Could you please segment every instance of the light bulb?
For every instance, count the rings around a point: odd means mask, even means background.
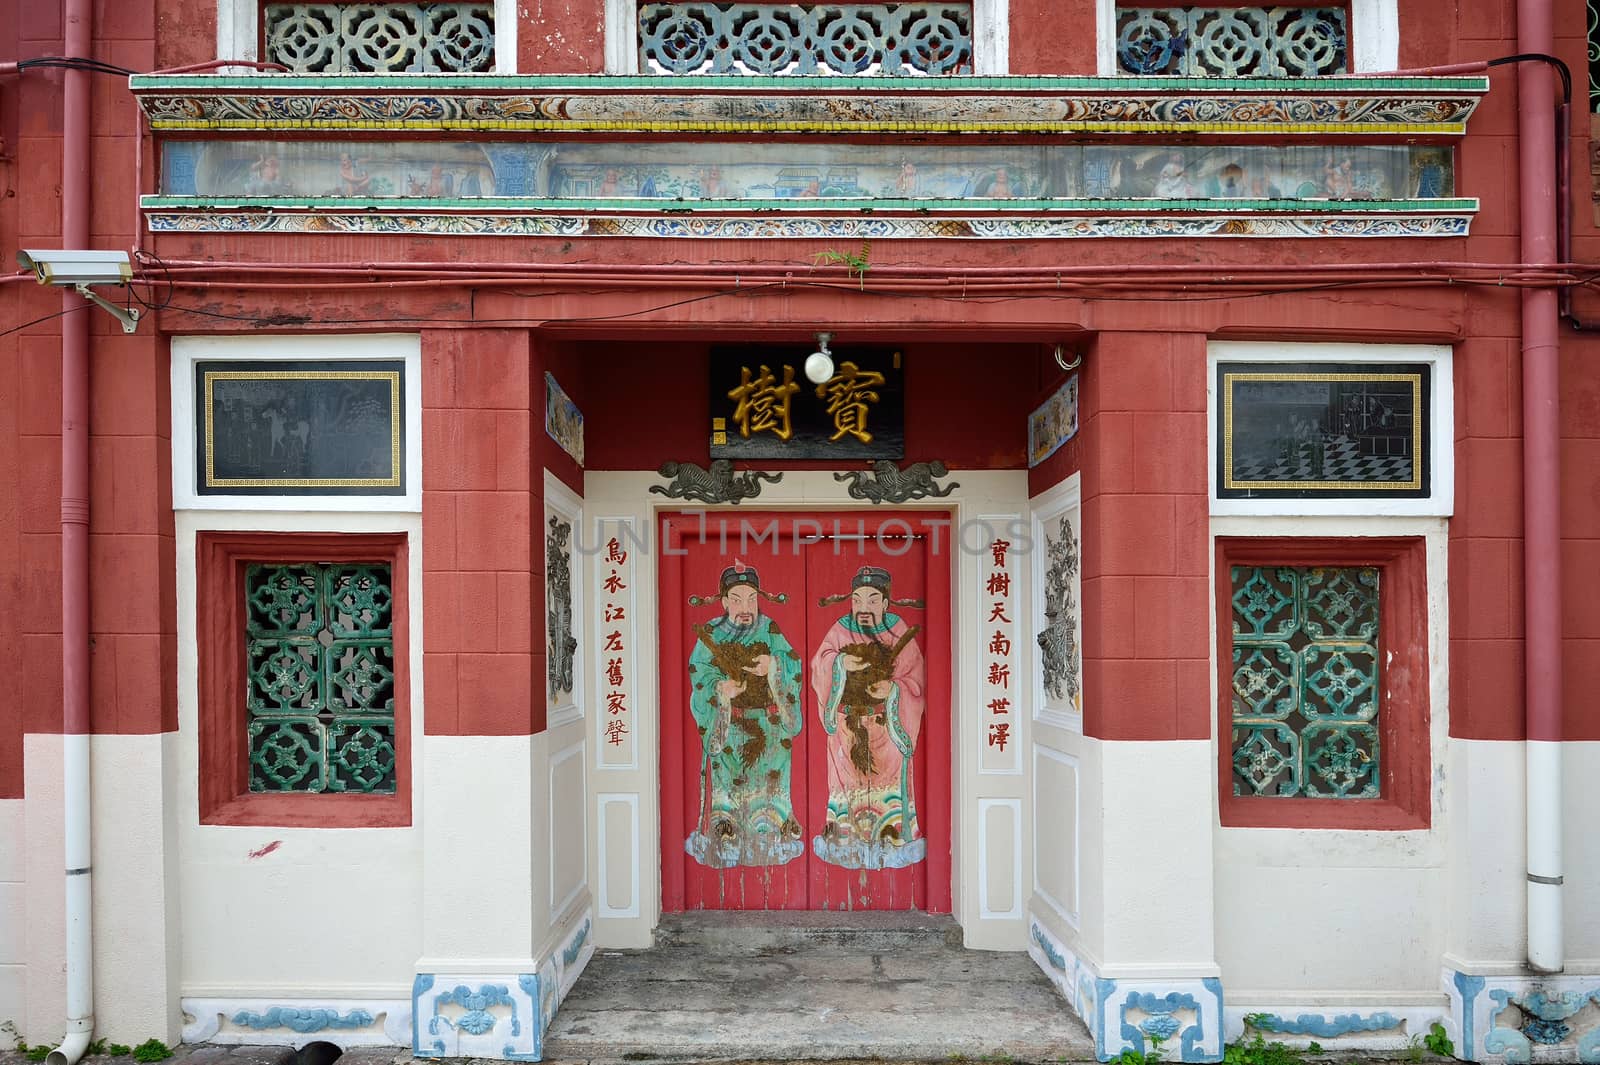
[[[820,384],[830,379],[834,372],[834,362],[826,351],[818,351],[808,356],[804,364],[804,372],[807,379],[816,384]]]

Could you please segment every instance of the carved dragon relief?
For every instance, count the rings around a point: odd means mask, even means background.
[[[666,461],[659,468],[659,475],[670,480],[668,485],[652,485],[648,491],[669,497],[713,504],[736,504],[747,498],[758,496],[762,489],[762,482],[776,483],[781,480],[781,474],[752,470],[734,472],[732,459],[715,459],[705,469],[691,462]]]
[[[959,481],[940,486],[935,479],[949,475],[948,467],[941,461],[915,462],[900,470],[892,461],[882,460],[873,463],[869,470],[854,470],[834,474],[835,481],[848,482],[847,491],[851,498],[867,500],[873,503],[901,503],[914,499],[949,496],[959,485]]]

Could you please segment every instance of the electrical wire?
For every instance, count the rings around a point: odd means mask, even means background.
[[[92,58],[77,57],[46,56],[18,61],[16,65],[19,71],[36,68],[49,68],[78,70],[124,77],[134,75],[140,72]]]
[[[29,327],[53,320],[74,312],[92,306],[87,301],[78,306],[69,307],[18,325],[0,332],[0,338],[13,334]]]
[[[833,292],[858,290],[856,284],[790,280],[726,288],[660,304],[612,314],[555,317],[537,314],[503,318],[461,318],[438,316],[397,316],[358,318],[336,318],[286,314],[279,315],[239,314],[173,303],[170,295],[159,307],[179,313],[222,320],[251,322],[261,326],[343,326],[388,324],[472,326],[530,324],[574,324],[621,320],[730,296],[755,296],[774,289],[812,288]],[[1392,287],[1393,281],[1354,280],[1225,292],[1172,292],[1164,294],[1133,294],[1056,292],[996,293],[968,296],[957,293],[933,293],[890,290],[870,292],[876,297],[927,300],[972,304],[997,304],[1031,300],[1071,300],[1077,302],[1162,302],[1195,303],[1258,299],[1295,294],[1312,294],[1359,288]],[[1501,287],[1491,280],[1440,279],[1432,283],[1444,287],[1452,283]],[[1600,274],[1570,282],[1575,285],[1589,285],[1600,279]],[[530,298],[558,293],[529,293],[520,294]],[[617,292],[625,289],[594,290]]]

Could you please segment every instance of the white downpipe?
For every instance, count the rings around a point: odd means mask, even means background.
[[[1561,742],[1529,740],[1525,742],[1527,781],[1527,852],[1528,956],[1530,967],[1542,973],[1559,973],[1564,967],[1562,891],[1563,871],[1562,832],[1562,746]]]
[[[80,733],[63,735],[65,835],[66,978],[67,1029],[62,1044],[47,1056],[47,1065],[75,1065],[83,1055],[94,1029],[92,928],[90,735]]]

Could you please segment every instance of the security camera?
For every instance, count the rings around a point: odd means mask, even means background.
[[[18,263],[25,269],[34,271],[40,284],[64,286],[103,284],[125,284],[133,277],[128,253],[119,251],[73,250],[23,250],[18,252]]]
[[[91,286],[102,284],[126,285],[132,278],[131,262],[127,252],[87,250],[20,250],[17,256],[19,265],[35,274],[39,284],[71,287],[86,300],[106,310],[119,320],[125,333],[134,333],[141,314],[137,308],[117,306],[93,290]]]

